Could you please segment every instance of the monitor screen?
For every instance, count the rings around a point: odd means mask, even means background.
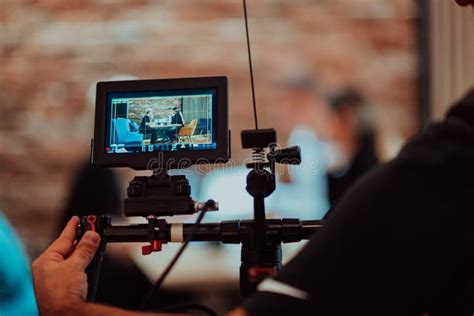
[[[226,162],[230,156],[230,132],[228,128],[228,79],[223,76],[207,77],[158,79],[97,82],[96,110],[91,160],[94,165],[108,167],[130,167],[137,170],[148,170],[160,168],[168,169],[184,168],[193,164]]]
[[[107,92],[107,127],[105,135],[105,153],[114,155],[119,154],[210,150],[217,149],[216,134],[216,88],[200,88],[198,89],[188,89],[145,91]]]

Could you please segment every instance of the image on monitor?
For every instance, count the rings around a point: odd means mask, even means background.
[[[107,92],[107,125],[105,145],[106,154],[123,154],[132,153],[210,150],[216,149],[216,89],[193,89],[137,92]]]

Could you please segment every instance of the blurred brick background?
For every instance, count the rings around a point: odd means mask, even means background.
[[[78,164],[87,157],[92,133],[93,108],[89,88],[96,82],[121,73],[144,78],[156,78],[215,75],[228,75],[230,82],[230,119],[233,136],[233,155],[241,160],[239,130],[252,127],[251,100],[241,0],[0,0],[0,186],[0,206],[17,228],[32,254],[38,253],[52,237],[57,215],[68,193],[68,187]],[[286,105],[278,102],[278,82],[299,73],[312,76],[328,91],[350,84],[361,88],[367,95],[376,114],[378,134],[387,157],[398,148],[400,141],[417,130],[417,19],[415,0],[249,0],[250,25],[261,127],[277,127],[280,141],[284,142],[297,122],[280,111]]]

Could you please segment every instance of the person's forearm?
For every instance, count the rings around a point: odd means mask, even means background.
[[[116,308],[108,306],[84,302],[71,310],[65,311],[67,315],[76,316],[87,316],[91,315],[98,316],[107,316],[111,315],[118,316],[180,316],[191,315],[189,314],[171,314],[153,313],[149,313],[123,310]],[[228,314],[228,316],[249,316],[244,309],[240,308],[235,310]]]
[[[241,308],[237,308],[239,309],[234,310],[227,315],[228,316],[249,316],[245,310]]]
[[[98,316],[107,316],[111,315],[118,316],[164,316],[171,315],[175,316],[180,315],[189,315],[187,314],[172,314],[150,313],[124,310],[108,306],[84,302],[74,307],[69,310],[65,311],[65,314],[73,316],[87,316],[91,315]]]

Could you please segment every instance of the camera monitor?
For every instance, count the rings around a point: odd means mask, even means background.
[[[195,163],[204,162],[209,163],[227,161],[230,155],[229,143],[227,77],[202,77],[195,78],[102,82],[97,83],[95,130],[94,135],[92,160],[95,165],[106,166],[128,166],[135,169],[160,168],[170,169],[188,166]]]

